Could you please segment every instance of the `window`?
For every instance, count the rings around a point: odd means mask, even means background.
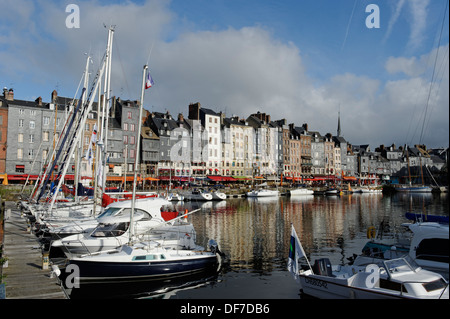
[[[24,173],[25,171],[25,166],[23,165],[16,165],[15,172],[18,173]]]
[[[46,116],[44,116],[43,119],[43,125],[49,125],[50,123],[50,117]]]
[[[43,141],[48,142],[49,140],[49,133],[48,131],[44,131],[43,134]]]
[[[34,134],[30,134],[29,137],[29,143],[34,143]]]
[[[131,136],[130,139],[130,144],[135,144],[135,136]]]
[[[28,157],[29,159],[33,159],[34,157],[34,150],[32,149],[30,149],[28,153]]]
[[[19,119],[18,127],[24,127],[24,120],[23,119]]]
[[[132,119],[132,112],[130,111],[127,112],[127,117],[128,119]]]
[[[130,151],[130,158],[135,158],[135,151],[136,150],[132,149]]]
[[[124,135],[123,138],[123,142],[124,144],[128,144],[128,136]]]
[[[18,143],[22,143],[23,141],[23,135],[24,134],[20,133],[18,135]]]
[[[23,159],[23,149],[17,149],[17,159]]]
[[[135,124],[130,124],[130,131],[134,132],[135,130]]]
[[[124,131],[128,131],[128,123],[124,123],[123,128]]]
[[[425,239],[420,242],[416,249],[416,257],[417,259],[434,261],[448,263],[449,261],[449,239],[434,238],[436,239]]]
[[[35,121],[30,121],[29,124],[29,128],[31,129],[35,129]]]
[[[36,116],[36,111],[34,110],[30,110],[30,115],[32,116]]]

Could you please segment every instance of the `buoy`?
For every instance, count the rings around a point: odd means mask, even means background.
[[[367,238],[370,239],[375,238],[376,234],[376,228],[374,226],[370,226],[369,228],[368,226],[367,233]]]

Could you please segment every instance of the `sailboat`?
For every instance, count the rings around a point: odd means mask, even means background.
[[[408,168],[409,181],[409,185],[401,185],[395,188],[398,192],[415,193],[430,193],[432,192],[432,188],[428,186],[423,185],[423,177],[421,161],[420,163],[421,177],[422,181],[422,185],[412,185],[410,169],[409,154],[408,146],[406,145],[405,149],[406,149],[407,162]]]
[[[92,203],[87,202],[73,203],[58,203],[57,198],[66,174],[78,145],[81,139],[85,124],[92,107],[96,93],[100,91],[100,82],[105,74],[105,84],[109,84],[111,61],[110,57],[112,44],[113,28],[109,28],[107,49],[102,60],[101,66],[97,73],[92,86],[88,94],[87,85],[89,58],[86,64],[85,81],[80,97],[76,106],[72,110],[60,135],[58,143],[59,149],[54,147],[52,155],[53,161],[47,168],[43,177],[39,183],[39,190],[34,191],[29,204],[26,208],[30,213],[29,219],[37,222],[39,226],[50,224],[54,227],[77,220],[79,221],[88,218],[92,219],[101,211],[101,207],[97,206],[95,201]],[[57,186],[50,188],[50,194],[46,197],[50,180],[58,168],[56,178],[52,183]]]
[[[110,280],[137,280],[145,278],[161,278],[183,275],[204,270],[219,263],[221,254],[217,243],[211,239],[208,244],[209,252],[199,246],[183,249],[178,246],[168,246],[161,242],[152,240],[143,241],[135,235],[134,224],[136,184],[139,159],[139,152],[137,152],[134,169],[133,196],[131,208],[129,242],[114,249],[70,258],[68,264],[78,266],[81,283],[86,282]],[[144,65],[138,128],[137,132],[141,131],[144,95],[145,89],[151,86],[146,86],[146,73],[149,80],[151,79],[147,64]],[[140,138],[137,142],[137,150],[140,146]]]

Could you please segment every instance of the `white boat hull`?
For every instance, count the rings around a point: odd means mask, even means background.
[[[299,188],[299,189],[290,190],[290,194],[291,196],[302,195],[313,195],[315,191],[307,189],[303,189]]]
[[[247,193],[247,197],[275,197],[279,195],[279,192],[276,190],[255,190]]]

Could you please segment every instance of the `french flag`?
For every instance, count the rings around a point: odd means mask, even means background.
[[[153,86],[154,84],[154,82],[150,74],[150,72],[148,72],[147,77],[147,79],[145,85],[145,89],[147,89]]]

